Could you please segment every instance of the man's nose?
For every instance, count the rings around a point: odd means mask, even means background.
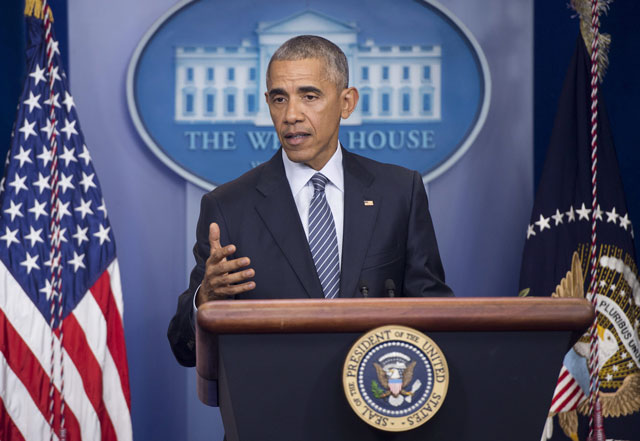
[[[302,109],[301,111],[300,103],[294,99],[290,99],[287,103],[285,114],[285,122],[289,124],[294,124],[300,122],[304,119]]]

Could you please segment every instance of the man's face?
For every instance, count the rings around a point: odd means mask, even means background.
[[[274,61],[271,65],[268,77],[266,97],[272,120],[281,143],[289,159],[295,162],[304,163],[319,171],[329,160],[337,148],[340,119],[348,117],[354,111],[358,96],[356,88],[349,88],[339,91],[336,85],[328,76],[321,60],[317,59],[306,59],[293,61]]]

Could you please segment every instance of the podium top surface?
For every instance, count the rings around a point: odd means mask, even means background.
[[[475,298],[398,298],[352,299],[232,300],[209,302],[199,308],[197,318],[199,329],[217,334],[260,333],[283,333],[363,332],[376,327],[389,324],[402,325],[428,331],[581,331],[590,325],[594,317],[592,305],[584,299],[550,298],[521,298],[515,297]]]

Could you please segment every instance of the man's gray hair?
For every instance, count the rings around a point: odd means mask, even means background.
[[[267,71],[267,78],[268,80],[271,64],[275,61],[294,61],[308,59],[318,59],[323,61],[326,67],[326,71],[329,77],[340,90],[347,88],[349,75],[348,64],[346,56],[340,48],[329,40],[318,36],[310,35],[302,35],[291,38],[280,46],[272,56]]]

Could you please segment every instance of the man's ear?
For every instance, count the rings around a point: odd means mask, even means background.
[[[358,90],[354,87],[350,87],[343,90],[340,95],[341,109],[341,117],[346,120],[352,113],[355,109],[357,105],[359,98],[359,94]]]

